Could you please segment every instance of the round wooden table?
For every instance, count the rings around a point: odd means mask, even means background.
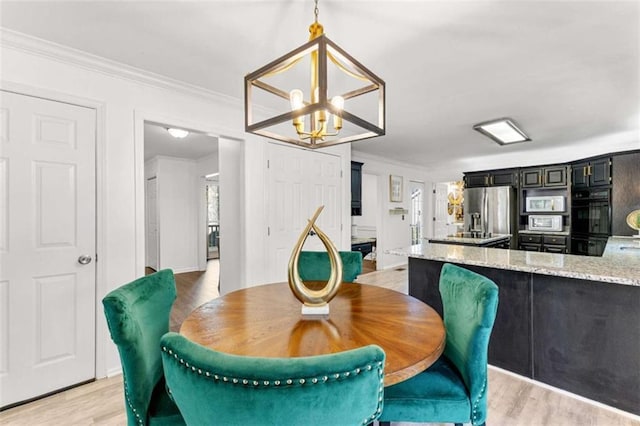
[[[435,310],[418,299],[395,291],[371,285],[351,283],[342,283],[337,295],[330,303],[330,314],[327,318],[311,319],[303,318],[301,314],[301,304],[293,295],[286,282],[242,289],[212,300],[200,306],[189,315],[180,328],[180,333],[191,340],[218,351],[239,355],[269,357],[298,357],[334,353],[373,344],[379,345],[386,352],[385,375],[385,387],[407,379],[421,372],[435,362],[444,350],[445,340],[445,329],[441,318]]]

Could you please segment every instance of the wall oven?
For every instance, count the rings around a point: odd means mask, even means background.
[[[601,256],[604,249],[604,243],[610,234],[611,228],[610,188],[595,189],[591,189],[585,190],[575,192],[572,197],[571,216],[572,238],[572,253],[576,254]]]

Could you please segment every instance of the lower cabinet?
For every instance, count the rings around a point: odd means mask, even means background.
[[[640,329],[640,287],[634,286],[461,264],[460,266],[492,279],[500,289],[497,314],[489,345],[489,360],[490,364],[556,387],[635,414],[640,415]],[[442,316],[442,304],[439,289],[439,277],[443,262],[409,257],[409,294],[428,304]]]
[[[372,253],[374,245],[374,244],[369,242],[367,243],[352,244],[351,249],[351,251],[357,251],[362,253],[363,258],[367,256],[368,254]]]
[[[533,339],[534,379],[548,384],[636,414],[640,414],[640,312],[637,307],[640,302],[640,288],[632,286],[534,274],[533,283]]]
[[[571,241],[571,253],[573,254],[587,256],[602,256],[607,242],[608,237],[604,237],[572,236]]]
[[[520,234],[519,239],[519,250],[558,253],[568,253],[568,242],[566,236],[535,234]]]
[[[468,269],[486,276],[494,281],[499,286],[499,300],[496,318],[489,345],[489,363],[493,365],[516,373],[531,378],[533,373],[533,363],[531,349],[531,329],[530,325],[531,309],[531,287],[528,273],[461,265]],[[439,277],[443,262],[409,258],[409,294],[428,304],[442,316],[443,312],[439,289]]]

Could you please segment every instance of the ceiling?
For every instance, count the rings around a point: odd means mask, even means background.
[[[218,146],[218,138],[209,135],[192,131],[183,139],[178,139],[171,136],[167,131],[169,125],[149,122],[145,122],[144,129],[144,157],[145,161],[149,160],[157,156],[165,156],[192,159],[197,160],[217,152]]]
[[[455,158],[470,164],[479,158],[506,155],[522,158],[522,164],[533,150],[562,150],[578,157],[586,143],[601,145],[603,153],[610,142],[623,140],[628,146],[639,147],[640,104],[640,1],[484,1],[375,1],[319,0],[320,20],[330,38],[387,82],[387,133],[384,137],[353,143],[353,150],[400,162],[432,167]],[[313,17],[312,0],[126,1],[1,1],[0,26],[22,32],[241,99],[244,75],[304,43]],[[534,141],[502,147],[471,129],[475,123],[505,116],[513,117]]]

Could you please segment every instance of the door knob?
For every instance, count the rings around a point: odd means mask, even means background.
[[[78,263],[79,263],[83,265],[89,264],[92,260],[92,257],[88,255],[81,255],[78,259]]]

